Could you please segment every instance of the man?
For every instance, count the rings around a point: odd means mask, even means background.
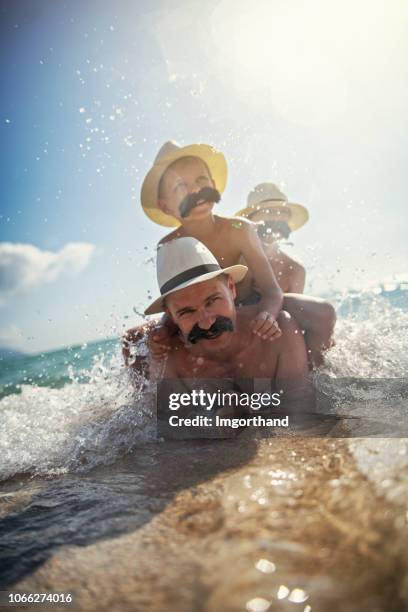
[[[167,313],[179,331],[165,362],[161,363],[151,358],[150,374],[152,378],[205,379],[255,379],[272,379],[287,401],[303,399],[311,394],[308,378],[307,354],[304,340],[295,321],[285,312],[279,313],[279,324],[283,334],[273,342],[266,342],[252,332],[250,322],[253,316],[250,309],[238,310],[235,305],[236,290],[234,285],[243,279],[247,271],[246,266],[234,265],[222,268],[209,250],[195,238],[185,237],[173,240],[159,248],[157,259],[157,276],[161,295],[146,309],[145,314]]]

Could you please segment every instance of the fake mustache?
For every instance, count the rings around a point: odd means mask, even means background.
[[[208,202],[212,202],[217,203],[220,201],[221,197],[220,193],[215,189],[211,187],[204,187],[197,193],[193,193],[186,196],[182,201],[179,208],[180,214],[183,219],[188,216],[193,208],[195,208],[199,203]]]
[[[281,236],[287,240],[291,232],[291,229],[286,221],[265,221],[258,225],[257,231],[259,236],[261,240],[266,238],[270,238],[275,236],[279,234]]]
[[[222,333],[226,331],[232,332],[234,330],[234,326],[232,320],[228,318],[223,316],[219,316],[209,329],[203,330],[196,323],[191,330],[187,339],[192,345],[203,339],[213,339],[218,337]]]

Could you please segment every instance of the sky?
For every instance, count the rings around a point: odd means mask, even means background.
[[[259,182],[275,181],[291,200],[308,207],[311,221],[293,235],[293,251],[307,267],[307,293],[314,295],[372,287],[381,282],[406,275],[408,257],[407,174],[408,163],[408,4],[403,0],[291,0],[258,0],[254,4],[243,0],[156,0],[118,1],[0,0],[2,89],[0,121],[1,214],[0,219],[0,345],[32,353],[116,335],[141,321],[140,314],[157,292],[154,261],[155,245],[167,231],[144,216],[139,197],[142,181],[163,142],[173,139],[182,145],[204,142],[224,152],[229,168],[228,182],[218,212],[229,215],[244,207],[248,192]]]

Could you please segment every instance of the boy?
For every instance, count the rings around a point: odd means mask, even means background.
[[[327,302],[321,299],[308,296],[300,296],[304,290],[306,274],[305,269],[301,264],[289,256],[280,249],[279,242],[288,238],[291,232],[300,228],[309,220],[309,213],[303,205],[288,202],[287,196],[273,183],[263,183],[256,186],[248,195],[246,208],[236,213],[236,217],[244,217],[256,223],[259,236],[265,253],[278,281],[279,285],[284,293],[284,308],[290,312],[299,322],[305,333],[305,339],[308,346],[312,365],[319,366],[323,361],[321,347],[328,348],[335,343],[331,338],[336,319],[333,307]],[[253,292],[257,293],[257,287],[253,286]]]
[[[306,273],[304,266],[280,249],[280,242],[288,239],[292,231],[299,229],[308,221],[309,215],[307,209],[302,205],[289,202],[285,194],[273,183],[262,183],[255,187],[248,196],[246,208],[236,213],[237,216],[246,218],[257,224],[257,231],[266,256],[273,270],[278,283],[284,293],[303,293],[305,284]]]

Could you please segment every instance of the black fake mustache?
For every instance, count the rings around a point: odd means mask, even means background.
[[[258,226],[257,230],[258,234],[261,239],[266,238],[272,237],[273,235],[280,234],[283,238],[287,239],[291,233],[291,229],[286,221],[265,221]]]
[[[220,201],[221,197],[220,193],[215,189],[211,187],[204,187],[197,193],[193,193],[186,196],[182,201],[179,208],[180,214],[182,218],[186,217],[190,214],[191,210],[197,206],[200,201],[200,203],[207,202],[212,202],[217,203]]]
[[[223,316],[219,316],[209,329],[205,330],[200,328],[196,323],[189,333],[187,340],[192,344],[194,344],[203,339],[213,339],[217,337],[222,333],[226,331],[230,332],[234,331],[234,325],[231,319]]]

